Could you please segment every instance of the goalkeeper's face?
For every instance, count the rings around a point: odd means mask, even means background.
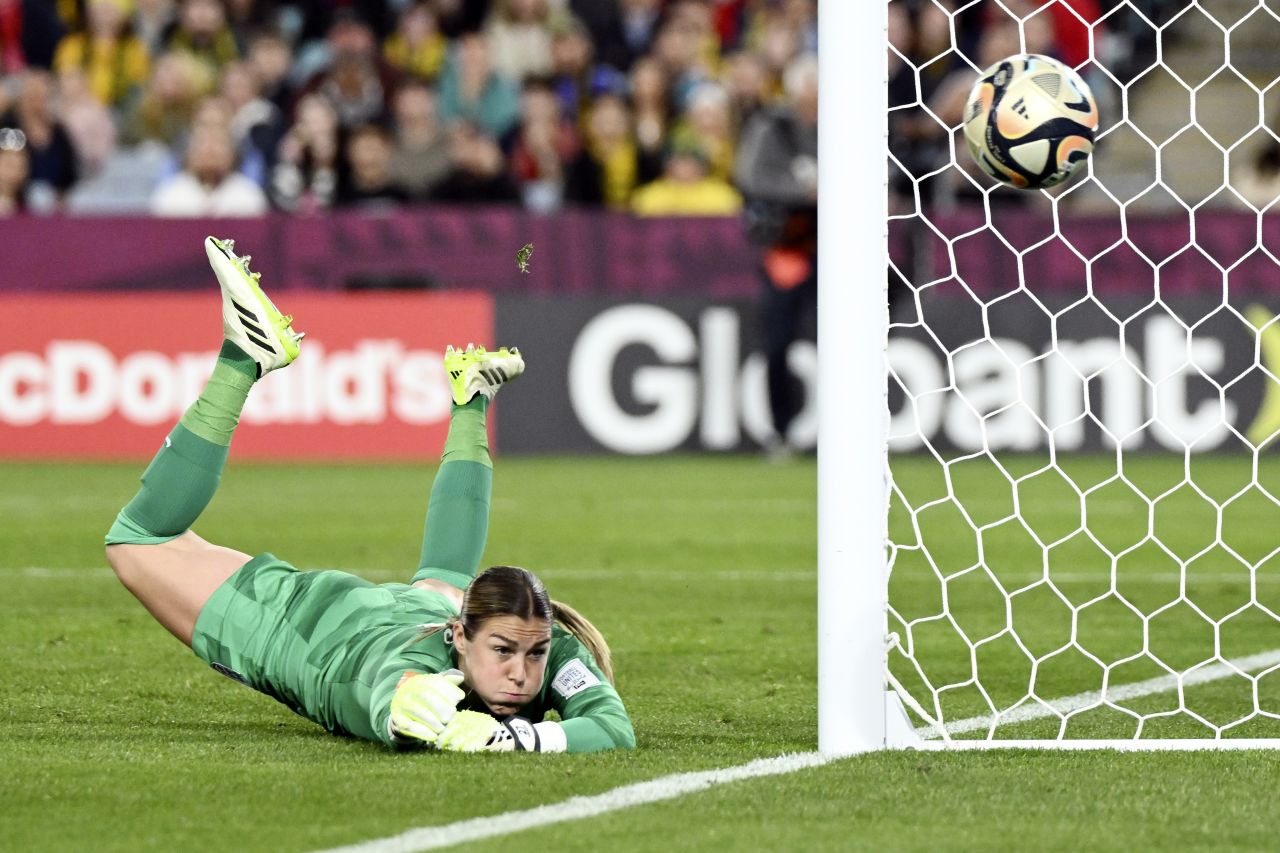
[[[468,639],[460,630],[454,636],[461,668],[471,689],[485,702],[497,717],[515,713],[537,695],[542,686],[551,638],[551,625],[548,621],[505,615],[488,618]]]

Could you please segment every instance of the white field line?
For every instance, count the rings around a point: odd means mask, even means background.
[[[613,789],[596,795],[573,797],[558,803],[496,815],[480,817],[437,826],[412,829],[398,835],[327,850],[321,853],[416,853],[473,841],[497,837],[539,827],[598,816],[606,813],[676,798],[720,785],[749,779],[788,773],[825,764],[838,757],[811,752],[761,759],[735,767],[670,775]]]
[[[1246,673],[1269,668],[1280,663],[1280,649],[1274,649],[1227,661],[1211,664],[1179,677],[1174,675],[1159,676],[1143,681],[1109,687],[1105,691],[1089,691],[1041,703],[1028,703],[999,715],[997,728],[1019,723],[1063,715],[1104,703],[1118,703],[1154,694],[1177,690],[1180,682],[1184,688],[1237,676],[1241,671]],[[995,716],[987,714],[944,724],[949,735],[953,735],[989,729]],[[937,737],[937,732],[932,726],[924,725],[916,728],[916,732],[923,737]]]

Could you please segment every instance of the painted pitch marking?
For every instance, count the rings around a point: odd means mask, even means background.
[[[1217,662],[1178,677],[1174,675],[1159,676],[1143,681],[1109,687],[1104,691],[1088,691],[1042,703],[1026,704],[1000,715],[998,727],[1062,715],[1107,703],[1116,703],[1178,689],[1208,683],[1251,672],[1270,668],[1280,664],[1280,649],[1274,649],[1225,662]],[[989,729],[994,715],[983,715],[946,723],[946,729],[951,735]],[[916,727],[917,733],[924,737],[936,737],[937,733],[930,725]]]
[[[319,853],[416,853],[499,836],[567,821],[589,818],[615,811],[676,798],[720,785],[748,779],[783,774],[826,764],[838,757],[811,752],[760,759],[735,767],[670,775],[613,789],[596,795],[573,797],[559,803],[491,816],[485,816],[438,826],[412,829],[398,835],[327,850]]]

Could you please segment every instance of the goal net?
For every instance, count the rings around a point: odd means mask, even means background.
[[[1280,217],[1269,212],[1280,193],[1280,10],[1254,0],[888,0],[877,60],[888,53],[884,124],[871,127],[888,172],[862,176],[836,152],[842,134],[873,134],[839,114],[855,103],[839,80],[886,78],[862,56],[831,57],[841,28],[867,28],[833,4],[824,4],[821,311],[823,397],[820,470],[820,742],[835,751],[884,745],[1185,747],[1278,745],[1280,736],[1280,467],[1271,448],[1280,426]],[[1099,101],[1100,124],[1094,156],[1072,181],[1046,192],[998,188],[973,165],[959,130],[964,99],[979,69],[1021,52],[1051,54],[1081,72]],[[866,280],[869,264],[849,263],[864,238],[873,258],[888,255],[888,287]],[[885,364],[886,375],[833,396],[863,360]],[[864,209],[871,185],[887,195],[880,228]],[[858,230],[853,244],[833,237],[833,222]],[[886,399],[888,414],[881,420],[865,401]],[[834,350],[857,349],[842,366],[832,366]]]

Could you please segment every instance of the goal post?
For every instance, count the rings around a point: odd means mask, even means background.
[[[887,576],[886,549],[888,496],[886,384],[887,304],[887,214],[885,148],[888,129],[884,50],[888,6],[874,2],[825,2],[820,9],[819,80],[819,168],[818,341],[819,349],[818,554],[818,624],[819,746],[824,752],[845,753],[884,747],[886,731],[885,705]]]
[[[1280,16],[1258,0],[1069,2],[1065,0],[876,0],[823,3],[820,12],[818,412],[818,747],[837,755],[889,748],[946,749],[1026,748],[1156,750],[1278,748],[1280,741],[1280,459],[1280,222],[1280,126],[1280,66],[1270,67]],[[1095,153],[1072,181],[1049,192],[998,189],[970,164],[945,88],[1006,54],[1054,50],[1094,87],[1101,117]],[[908,10],[936,14],[929,37],[946,39],[914,56],[917,103],[890,102],[889,34]],[[900,151],[891,115],[913,111],[940,129],[934,149]],[[950,67],[952,76],[926,94],[921,80]],[[1046,42],[1054,27],[1075,37]],[[975,20],[991,38],[973,39]]]

